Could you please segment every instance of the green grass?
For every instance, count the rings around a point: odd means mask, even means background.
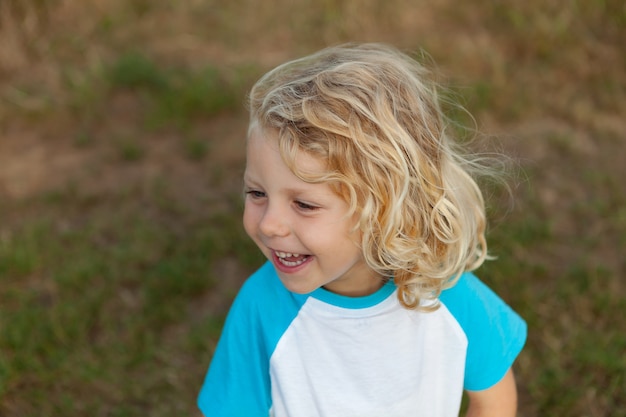
[[[211,316],[202,321],[190,315],[189,305],[197,296],[211,291],[217,278],[213,266],[216,260],[231,256],[248,265],[258,251],[243,239],[240,224],[218,212],[195,219],[188,229],[179,229],[174,217],[146,201],[153,208],[141,211],[124,200],[86,204],[80,196],[62,195],[43,203],[45,214],[38,220],[17,226],[4,238],[0,247],[0,304],[1,330],[0,391],[3,415],[11,415],[14,406],[22,416],[93,415],[100,407],[110,408],[112,415],[136,415],[150,410],[150,415],[171,415],[190,408],[194,394],[179,382],[188,378],[189,388],[200,383],[223,316]],[[120,380],[142,381],[123,389]],[[179,396],[189,403],[181,408]],[[64,212],[65,207],[71,208],[71,213]],[[28,395],[22,395],[26,386]]]
[[[168,124],[173,124],[182,127],[187,126],[195,120],[214,116],[218,113],[233,109],[244,100],[239,76],[246,71],[240,68],[229,69],[235,76],[227,77],[215,67],[209,66],[195,70],[163,66],[141,53],[133,51],[122,55],[105,71],[103,76],[112,91],[129,89],[142,96],[142,103],[149,108],[145,114],[146,123],[150,126],[158,127]]]
[[[204,159],[209,151],[209,145],[208,141],[197,138],[187,138],[184,144],[184,152],[190,160],[194,161],[198,161]]]
[[[613,184],[614,176],[604,176],[596,168],[593,175],[585,175],[585,167],[590,160],[579,160],[563,136],[553,141],[554,153],[575,161],[583,175],[572,178],[579,187],[591,191],[585,199],[567,203],[567,210],[560,211],[557,216],[547,211],[533,188],[524,188],[516,198],[524,204],[509,214],[508,224],[500,224],[491,231],[492,248],[500,258],[486,264],[482,271],[489,284],[525,317],[529,325],[529,340],[516,367],[520,384],[522,409],[554,415],[566,410],[569,415],[585,416],[591,410],[599,415],[622,415],[626,412],[625,391],[626,358],[623,353],[626,349],[622,317],[626,307],[620,261],[613,263],[612,257],[625,251],[623,236],[626,231],[614,218],[626,202],[623,192],[619,194]],[[549,167],[553,170],[555,166],[546,161],[546,166],[529,171],[531,179],[540,177]],[[591,231],[602,223],[602,219],[615,226],[596,235]],[[562,230],[561,221],[571,216],[575,230]],[[569,387],[557,397],[551,394],[555,387]],[[556,184],[556,192],[562,199],[567,190]]]
[[[120,56],[111,66],[107,72],[107,77],[113,88],[121,88],[144,89],[157,91],[167,89],[169,83],[167,74],[153,61],[143,54],[135,51],[132,51]]]
[[[124,161],[131,162],[141,159],[144,154],[142,147],[137,139],[127,137],[117,139],[117,144],[118,152],[120,159]]]
[[[623,45],[626,10],[618,0],[436,3],[410,8],[398,1],[368,1],[355,10],[350,4],[273,1],[256,6],[235,1],[218,6],[212,2],[66,2],[27,0],[0,3],[0,11],[11,18],[0,23],[0,98],[0,160],[8,164],[38,149],[45,158],[22,164],[22,176],[13,176],[0,161],[0,202],[0,415],[5,417],[100,416],[196,416],[195,399],[238,282],[263,260],[241,228],[240,176],[242,159],[223,154],[225,145],[244,136],[247,120],[243,106],[246,90],[264,69],[327,44],[364,39],[387,41],[413,52],[424,46],[451,82],[447,97],[460,100],[476,120],[457,107],[446,108],[462,141],[474,137],[474,126],[500,138],[499,146],[517,162],[510,178],[510,194],[497,184],[488,184],[490,225],[488,238],[495,261],[488,262],[477,273],[529,322],[529,340],[515,366],[520,395],[520,416],[626,416],[626,286],[626,212],[623,115],[626,110]],[[4,194],[11,184],[34,178],[46,184],[20,197]],[[66,160],[82,159],[84,165],[63,165]]]

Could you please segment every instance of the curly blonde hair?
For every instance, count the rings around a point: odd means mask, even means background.
[[[420,63],[393,47],[379,44],[348,44],[322,50],[312,55],[283,64],[263,76],[252,88],[249,99],[251,129],[256,126],[276,131],[282,157],[295,175],[308,182],[327,182],[350,204],[351,214],[357,213],[363,256],[369,266],[382,275],[392,277],[398,289],[398,299],[407,308],[435,309],[442,290],[453,285],[462,273],[479,267],[487,257],[485,208],[482,194],[474,178],[479,164],[461,153],[451,137],[449,124],[440,107],[437,84],[429,80],[430,73]],[[300,171],[294,162],[299,151],[321,158],[327,166],[327,173],[315,177]]]

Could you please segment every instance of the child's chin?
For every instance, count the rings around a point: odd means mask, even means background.
[[[282,277],[279,272],[279,277],[284,287],[291,292],[294,293],[303,295],[308,294],[316,290],[317,287],[301,283],[297,283],[293,282],[293,279],[286,278]]]

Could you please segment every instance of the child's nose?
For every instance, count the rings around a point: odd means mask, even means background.
[[[259,226],[260,230],[265,236],[272,237],[276,236],[280,237],[288,235],[290,230],[285,213],[281,213],[281,211],[269,205],[261,219]]]

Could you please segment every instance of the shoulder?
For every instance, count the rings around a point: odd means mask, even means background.
[[[468,314],[477,314],[482,311],[484,313],[490,313],[492,309],[510,309],[498,295],[475,275],[471,272],[464,272],[454,286],[443,291],[440,297],[440,301],[451,311],[451,313],[461,319]]]
[[[515,326],[514,330],[525,331],[525,323],[513,309],[489,287],[475,275],[470,272],[465,272],[453,287],[443,291],[440,297],[440,301],[452,314],[463,328],[468,331],[477,326],[485,326],[507,324]]]
[[[468,344],[465,388],[469,390],[480,390],[488,388],[500,380],[513,363],[525,343],[527,332],[526,323],[512,308],[474,274],[469,272],[463,274],[453,287],[442,292],[440,299],[443,306],[449,310],[467,336]]]
[[[266,416],[271,406],[271,385],[269,377],[269,358],[278,340],[286,328],[290,318],[288,313],[271,307],[286,305],[285,299],[289,299],[289,294],[282,286],[271,265],[264,264],[246,280],[236,297],[229,312],[202,388],[198,398],[198,405],[205,415],[218,416]]]
[[[236,297],[235,303],[245,303],[260,308],[270,306],[274,303],[282,299],[289,298],[299,298],[297,294],[292,293],[283,286],[274,268],[270,262],[266,262],[258,269],[245,281]]]
[[[282,285],[271,263],[265,262],[245,281],[239,292],[238,297],[260,298],[258,296],[285,296],[286,290]]]
[[[239,321],[259,331],[271,333],[272,345],[276,341],[298,313],[300,309],[307,299],[308,295],[295,294],[287,290],[281,282],[272,264],[267,261],[246,280],[236,297],[229,313],[229,321]]]
[[[274,268],[270,262],[265,262],[247,279],[244,285],[246,287],[252,287],[257,289],[274,287],[279,285],[280,282]]]

